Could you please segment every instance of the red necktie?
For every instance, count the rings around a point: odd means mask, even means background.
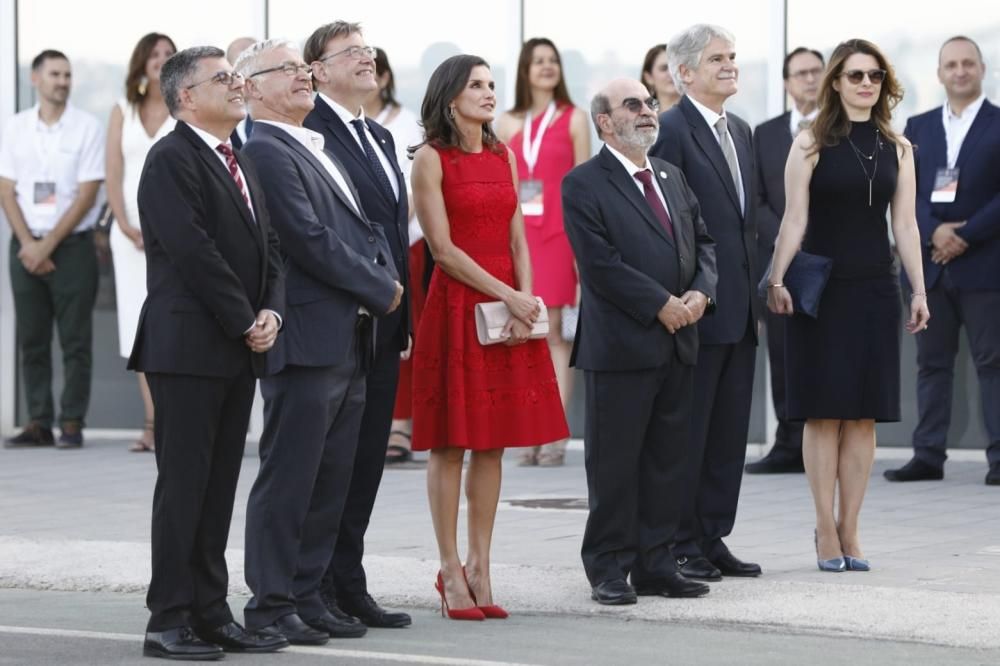
[[[248,193],[240,175],[238,164],[233,151],[231,147],[226,143],[222,143],[217,146],[216,150],[225,157],[227,166],[230,173],[246,203],[248,208],[252,210]]]
[[[652,211],[666,231],[672,240],[674,237],[671,220],[667,211],[656,192],[652,180],[652,173],[647,169],[634,173],[634,177],[642,183],[645,198]]]

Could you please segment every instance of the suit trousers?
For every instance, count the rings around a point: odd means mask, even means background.
[[[158,474],[154,492],[151,536],[152,554],[152,575],[146,600],[151,616],[146,631],[160,631],[185,626],[212,628],[233,620],[227,601],[228,577],[225,554],[254,392],[255,382],[249,361],[238,377],[218,378],[152,373],[146,374],[155,407],[154,439]]]
[[[947,457],[946,450],[947,435],[950,428],[955,358],[958,352],[960,328],[964,325],[979,382],[983,415],[988,438],[987,457],[991,465],[1000,464],[1000,290],[976,291],[960,290],[954,286],[946,267],[935,287],[927,291],[928,303],[933,319],[928,329],[916,335],[918,370],[917,392],[918,404],[918,423],[913,435],[915,457],[935,467],[942,467]]]
[[[261,381],[265,421],[259,449],[260,468],[250,494],[247,511],[245,565],[247,582],[253,595],[244,610],[248,628],[265,627],[286,614],[297,613],[306,620],[316,618],[326,610],[320,595],[320,581],[328,566],[338,538],[338,529],[350,486],[365,396],[365,378],[359,371],[355,355],[348,362],[332,367],[287,366],[280,372]]]
[[[733,344],[701,345],[694,374],[694,403],[690,445],[682,500],[681,518],[673,553],[678,557],[704,555],[712,559],[726,551],[722,539],[730,534],[734,526],[745,459],[755,367],[755,346],[753,333],[749,327],[743,339]]]
[[[785,363],[785,330],[788,317],[784,315],[778,315],[767,311],[765,323],[771,384],[771,391],[773,404],[778,423],[774,441],[774,449],[781,453],[784,457],[801,460],[802,454],[802,436],[804,428],[804,422],[789,421],[787,417]]]
[[[689,437],[693,368],[674,361],[668,365],[646,370],[617,372],[585,371],[586,410],[585,423],[585,462],[588,488],[589,510],[581,551],[585,571],[591,585],[632,576],[633,583],[653,585],[677,569],[669,549],[677,526],[680,489]]]
[[[71,234],[61,242],[51,256],[57,270],[42,276],[30,274],[16,256],[22,247],[15,237],[10,244],[10,275],[16,315],[16,333],[21,355],[28,415],[29,419],[50,428],[56,418],[52,390],[52,330],[55,322],[62,354],[65,381],[60,400],[59,421],[83,424],[88,409],[91,389],[92,357],[92,317],[98,286],[98,269],[92,231]]]
[[[363,565],[364,539],[384,470],[386,452],[400,371],[400,359],[398,345],[393,341],[377,346],[373,366],[366,379],[365,403],[353,472],[342,517],[334,554],[323,580],[323,592],[333,597],[357,598],[367,594],[367,580]]]

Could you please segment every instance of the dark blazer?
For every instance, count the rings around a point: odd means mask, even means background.
[[[250,193],[255,218],[251,213],[234,181],[218,155],[184,122],[177,122],[176,129],[154,145],[145,162],[138,190],[138,204],[147,264],[147,296],[141,312],[136,339],[127,368],[140,371],[212,377],[237,376],[251,359],[258,377],[263,370],[263,356],[249,351],[243,333],[253,325],[258,311],[268,308],[283,315],[285,290],[277,237],[270,224],[266,199],[253,165],[236,153]]]
[[[393,300],[397,276],[381,226],[370,222],[361,210],[359,215],[320,161],[290,134],[272,125],[257,121],[243,152],[258,169],[272,213],[272,221],[282,241],[281,248],[286,267],[287,306],[283,333],[267,356],[268,374],[277,373],[288,364],[317,367],[339,365],[351,354],[359,306],[364,306],[375,316],[383,315]],[[351,181],[335,157],[328,154],[350,185]],[[361,201],[358,192],[353,190],[355,199]]]
[[[678,168],[651,157],[654,178],[663,192],[674,229],[672,240],[653,214],[638,187],[615,156],[605,147],[593,158],[571,170],[563,180],[562,191],[565,228],[579,266],[582,295],[577,331],[570,364],[583,370],[614,371],[647,369],[662,366],[675,356],[683,364],[692,365],[697,361],[698,329],[690,325],[671,335],[658,320],[656,315],[672,294],[679,297],[687,290],[698,290],[715,300],[717,278],[714,245],[702,219],[699,204]]]
[[[719,268],[717,309],[714,316],[703,318],[698,324],[701,344],[730,344],[740,341],[747,332],[748,322],[758,320],[760,307],[759,299],[755,296],[757,269],[755,209],[757,183],[750,128],[743,120],[731,113],[727,113],[729,131],[733,139],[740,168],[745,196],[746,210],[741,210],[737,192],[715,133],[685,94],[677,105],[660,116],[659,138],[650,151],[650,155],[660,158],[680,168],[699,202],[701,215],[716,246],[716,260]],[[751,325],[754,337],[757,328]]]
[[[788,111],[759,125],[753,132],[753,145],[758,177],[755,211],[758,236],[758,257],[761,271],[766,270],[766,264],[773,253],[773,249],[785,208],[784,171],[793,140],[790,127],[791,112]]]
[[[967,220],[967,224],[956,231],[969,245],[967,251],[947,265],[953,284],[960,289],[973,290],[1000,289],[1000,169],[997,162],[1000,157],[1000,109],[986,99],[971,126],[959,152],[955,166],[960,170],[959,185],[955,201],[951,203],[930,203],[937,169],[947,167],[947,147],[941,107],[910,118],[903,132],[915,147],[917,189],[916,212],[923,249],[925,285],[928,289],[935,285],[943,268],[931,261],[929,244],[934,230],[940,223]]]
[[[347,126],[327,103],[317,94],[315,101],[315,107],[305,120],[305,126],[324,135],[327,149],[337,156],[360,194],[361,205],[369,219],[383,227],[400,281],[405,289],[403,300],[399,308],[391,314],[380,319],[378,329],[378,344],[389,344],[400,351],[407,347],[409,334],[413,333],[409,303],[409,279],[408,256],[409,245],[408,224],[409,213],[406,180],[397,162],[394,141],[390,132],[370,119],[366,119],[366,124],[380,145],[373,147],[385,154],[399,184],[399,201],[392,200],[378,184],[374,170],[359,147],[352,128]]]

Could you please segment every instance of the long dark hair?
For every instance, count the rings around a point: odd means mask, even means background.
[[[479,56],[469,55],[456,55],[447,59],[439,65],[431,75],[421,108],[421,123],[424,129],[425,141],[408,149],[411,154],[422,145],[427,144],[442,148],[461,147],[461,134],[453,118],[449,117],[449,105],[464,89],[470,78],[472,69],[478,66],[489,66],[488,62]],[[484,147],[494,152],[501,153],[500,142],[489,123],[482,123],[482,138]]]
[[[553,94],[554,99],[558,105],[572,105],[566,84],[561,55],[553,42],[547,38],[532,38],[523,43],[518,60],[514,107],[512,112],[523,112],[531,108],[532,102],[532,97],[529,73],[535,47],[540,46],[548,46],[554,51],[560,67],[560,77]]]
[[[872,56],[886,73],[879,91],[879,96],[871,112],[871,118],[881,134],[891,143],[899,145],[899,135],[892,129],[891,122],[892,111],[903,98],[903,90],[888,59],[874,43],[861,39],[851,39],[839,44],[833,52],[823,80],[818,102],[821,109],[811,128],[816,141],[811,150],[813,154],[823,147],[836,145],[850,133],[851,123],[838,91],[834,89],[833,83],[842,75],[845,61],[852,55],[859,53]]]
[[[656,59],[660,54],[666,51],[668,45],[664,44],[658,44],[650,48],[645,55],[639,79],[647,89],[650,95],[656,96],[656,91],[652,83],[647,83],[645,79],[646,74],[652,74],[653,66]]]
[[[162,40],[167,41],[176,53],[177,49],[175,44],[171,38],[164,34],[155,32],[151,32],[143,36],[138,42],[134,48],[129,61],[127,77],[125,82],[126,98],[129,104],[134,106],[140,104],[145,95],[145,91],[140,91],[140,84],[145,76],[146,64],[157,44]]]
[[[388,80],[386,86],[379,90],[379,98],[384,107],[389,108],[396,107],[400,107],[400,103],[395,99],[395,85],[394,74],[389,62],[386,52],[381,48],[376,47],[376,54],[374,59],[376,67],[376,75],[388,74]]]

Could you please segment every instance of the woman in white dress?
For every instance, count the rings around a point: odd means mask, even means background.
[[[409,203],[410,218],[408,227],[410,247],[409,255],[411,312],[415,331],[426,291],[425,276],[430,275],[429,256],[420,226],[415,216],[410,183],[410,173],[412,162],[406,150],[423,142],[423,132],[415,115],[396,100],[394,76],[385,51],[377,47],[375,60],[378,88],[364,105],[365,116],[370,118],[390,131],[395,144],[397,160],[406,180]],[[386,458],[386,464],[406,462],[411,459],[410,446],[410,436],[412,429],[412,417],[410,384],[411,376],[411,361],[403,361],[400,370],[399,385]]]
[[[125,86],[127,95],[112,108],[107,135],[106,160],[106,182],[108,201],[116,221],[111,230],[110,240],[115,276],[120,355],[127,358],[131,353],[141,308],[146,295],[146,267],[137,204],[138,184],[146,156],[153,144],[172,130],[175,122],[169,113],[160,91],[160,71],[163,64],[177,50],[169,36],[158,33],[149,33],[140,39],[132,52]],[[142,436],[128,448],[132,451],[153,451],[153,405],[144,374],[137,374],[145,412]]]

